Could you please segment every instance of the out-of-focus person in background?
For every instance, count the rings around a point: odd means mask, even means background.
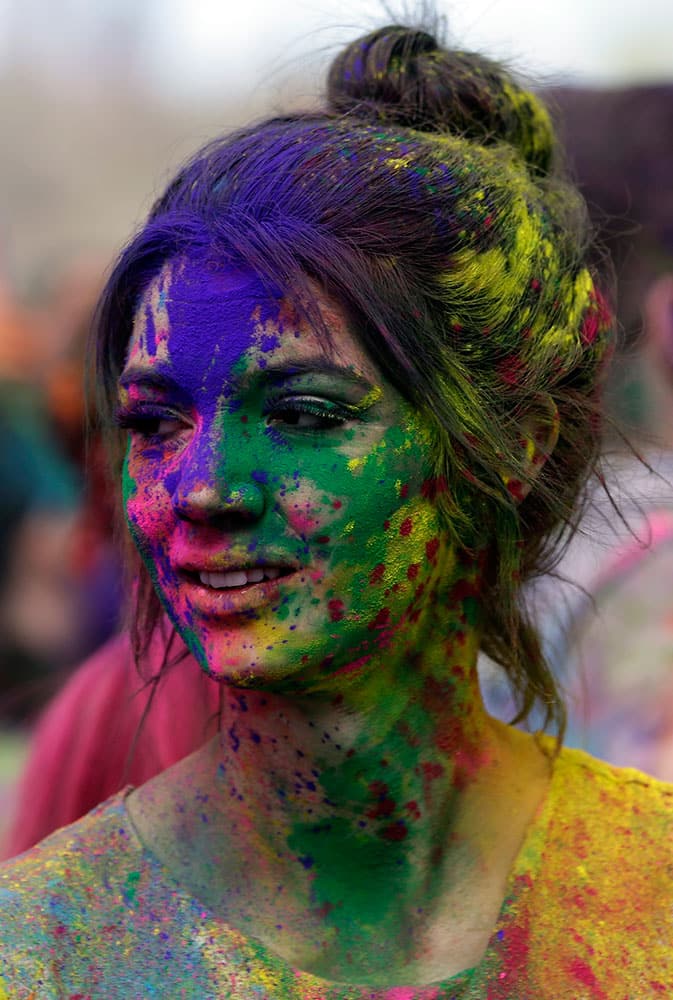
[[[18,719],[29,717],[51,686],[42,682],[88,653],[108,637],[118,624],[119,592],[119,566],[111,541],[112,508],[100,474],[99,443],[94,432],[85,456],[86,405],[84,387],[84,352],[93,308],[102,280],[102,265],[74,260],[55,277],[33,307],[7,306],[0,336],[6,361],[0,373],[2,388],[0,416],[5,428],[0,449],[0,502],[4,515],[0,551],[0,640],[3,686],[0,707],[3,717]]]
[[[119,620],[119,561],[112,543],[111,505],[100,474],[98,437],[94,431],[85,457],[84,351],[94,303],[103,278],[101,263],[75,260],[50,270],[50,283],[32,294],[29,306],[20,302],[7,280],[0,291],[0,762],[0,834],[10,812],[10,766],[6,777],[5,764],[21,745],[33,719],[73,666],[114,632]]]
[[[0,289],[0,675],[3,689],[0,704],[4,714],[17,719],[30,710],[31,681],[40,678],[52,656],[58,661],[61,652],[67,656],[72,638],[74,615],[63,558],[77,503],[77,477],[52,430],[41,382],[47,363],[36,313],[18,304],[6,282]]]

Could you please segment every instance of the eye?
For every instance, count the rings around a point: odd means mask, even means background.
[[[116,422],[118,426],[144,438],[162,439],[170,437],[179,432],[184,426],[184,421],[174,414],[169,413],[138,411],[140,412],[126,411],[118,411],[116,415]]]
[[[315,431],[335,429],[341,427],[355,418],[355,410],[346,404],[336,402],[319,397],[303,396],[288,396],[275,401],[270,401],[266,408],[265,415],[268,426],[283,426],[298,430]]]

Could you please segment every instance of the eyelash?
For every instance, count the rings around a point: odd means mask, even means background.
[[[132,411],[118,410],[115,414],[115,421],[118,427],[139,435],[144,438],[150,439],[155,438],[162,439],[168,435],[159,433],[158,425],[165,421],[171,423],[177,424],[182,422],[179,416],[169,411]]]
[[[321,431],[339,428],[358,417],[356,409],[349,405],[328,400],[323,398],[308,396],[286,396],[270,401],[265,408],[264,414],[268,425],[281,424],[288,428],[306,433],[317,433]],[[312,416],[324,422],[315,427],[298,426],[298,422],[302,415]],[[296,414],[297,422],[278,419],[283,415]]]
[[[360,419],[357,409],[350,405],[312,396],[282,396],[277,399],[268,401],[263,412],[267,426],[279,426],[288,430],[305,434],[318,433],[342,427],[348,422]],[[115,421],[118,427],[148,440],[162,440],[173,436],[171,432],[161,433],[158,426],[163,422],[178,425],[185,423],[180,415],[168,410],[142,410],[132,411],[119,409],[115,414]],[[300,425],[301,416],[313,416],[318,422],[316,426]],[[287,419],[288,415],[297,419]]]

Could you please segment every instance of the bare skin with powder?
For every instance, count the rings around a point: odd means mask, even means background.
[[[371,984],[435,981],[479,962],[502,904],[506,877],[549,782],[550,764],[533,739],[493,721],[482,707],[476,677],[481,558],[453,551],[436,510],[428,428],[360,347],[340,306],[316,288],[316,299],[333,341],[330,350],[286,297],[268,290],[249,272],[214,272],[203,260],[171,260],[148,289],[138,310],[120,390],[120,422],[131,431],[125,467],[125,504],[130,527],[172,621],[208,672],[226,682],[224,725],[219,738],[130,795],[129,812],[142,839],[184,887],[230,924],[259,939],[295,966],[332,980]],[[194,348],[194,322],[198,318],[198,353]]]

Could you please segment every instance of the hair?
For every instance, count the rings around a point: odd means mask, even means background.
[[[475,54],[446,50],[426,31],[389,25],[352,43],[331,64],[323,110],[272,118],[211,142],[190,159],[155,203],[145,224],[121,253],[102,296],[97,317],[96,369],[104,426],[108,428],[117,477],[121,461],[121,441],[113,420],[118,380],[140,295],[165,263],[176,256],[204,255],[217,266],[244,266],[303,301],[317,326],[320,320],[311,305],[309,278],[315,279],[343,304],[364,347],[389,379],[426,418],[433,430],[434,494],[453,542],[459,550],[488,552],[482,595],[482,649],[507,670],[522,720],[539,701],[547,724],[563,729],[565,711],[535,629],[518,598],[522,581],[552,566],[566,525],[574,520],[577,498],[597,457],[600,432],[598,389],[613,319],[590,252],[590,229],[583,201],[558,168],[554,134],[544,105],[496,63]],[[521,484],[532,482],[521,441],[521,419],[532,413],[551,422],[557,411],[560,423],[559,441],[524,501],[516,499]],[[139,659],[161,614],[158,599],[137,555],[129,563],[138,582],[131,623]]]

